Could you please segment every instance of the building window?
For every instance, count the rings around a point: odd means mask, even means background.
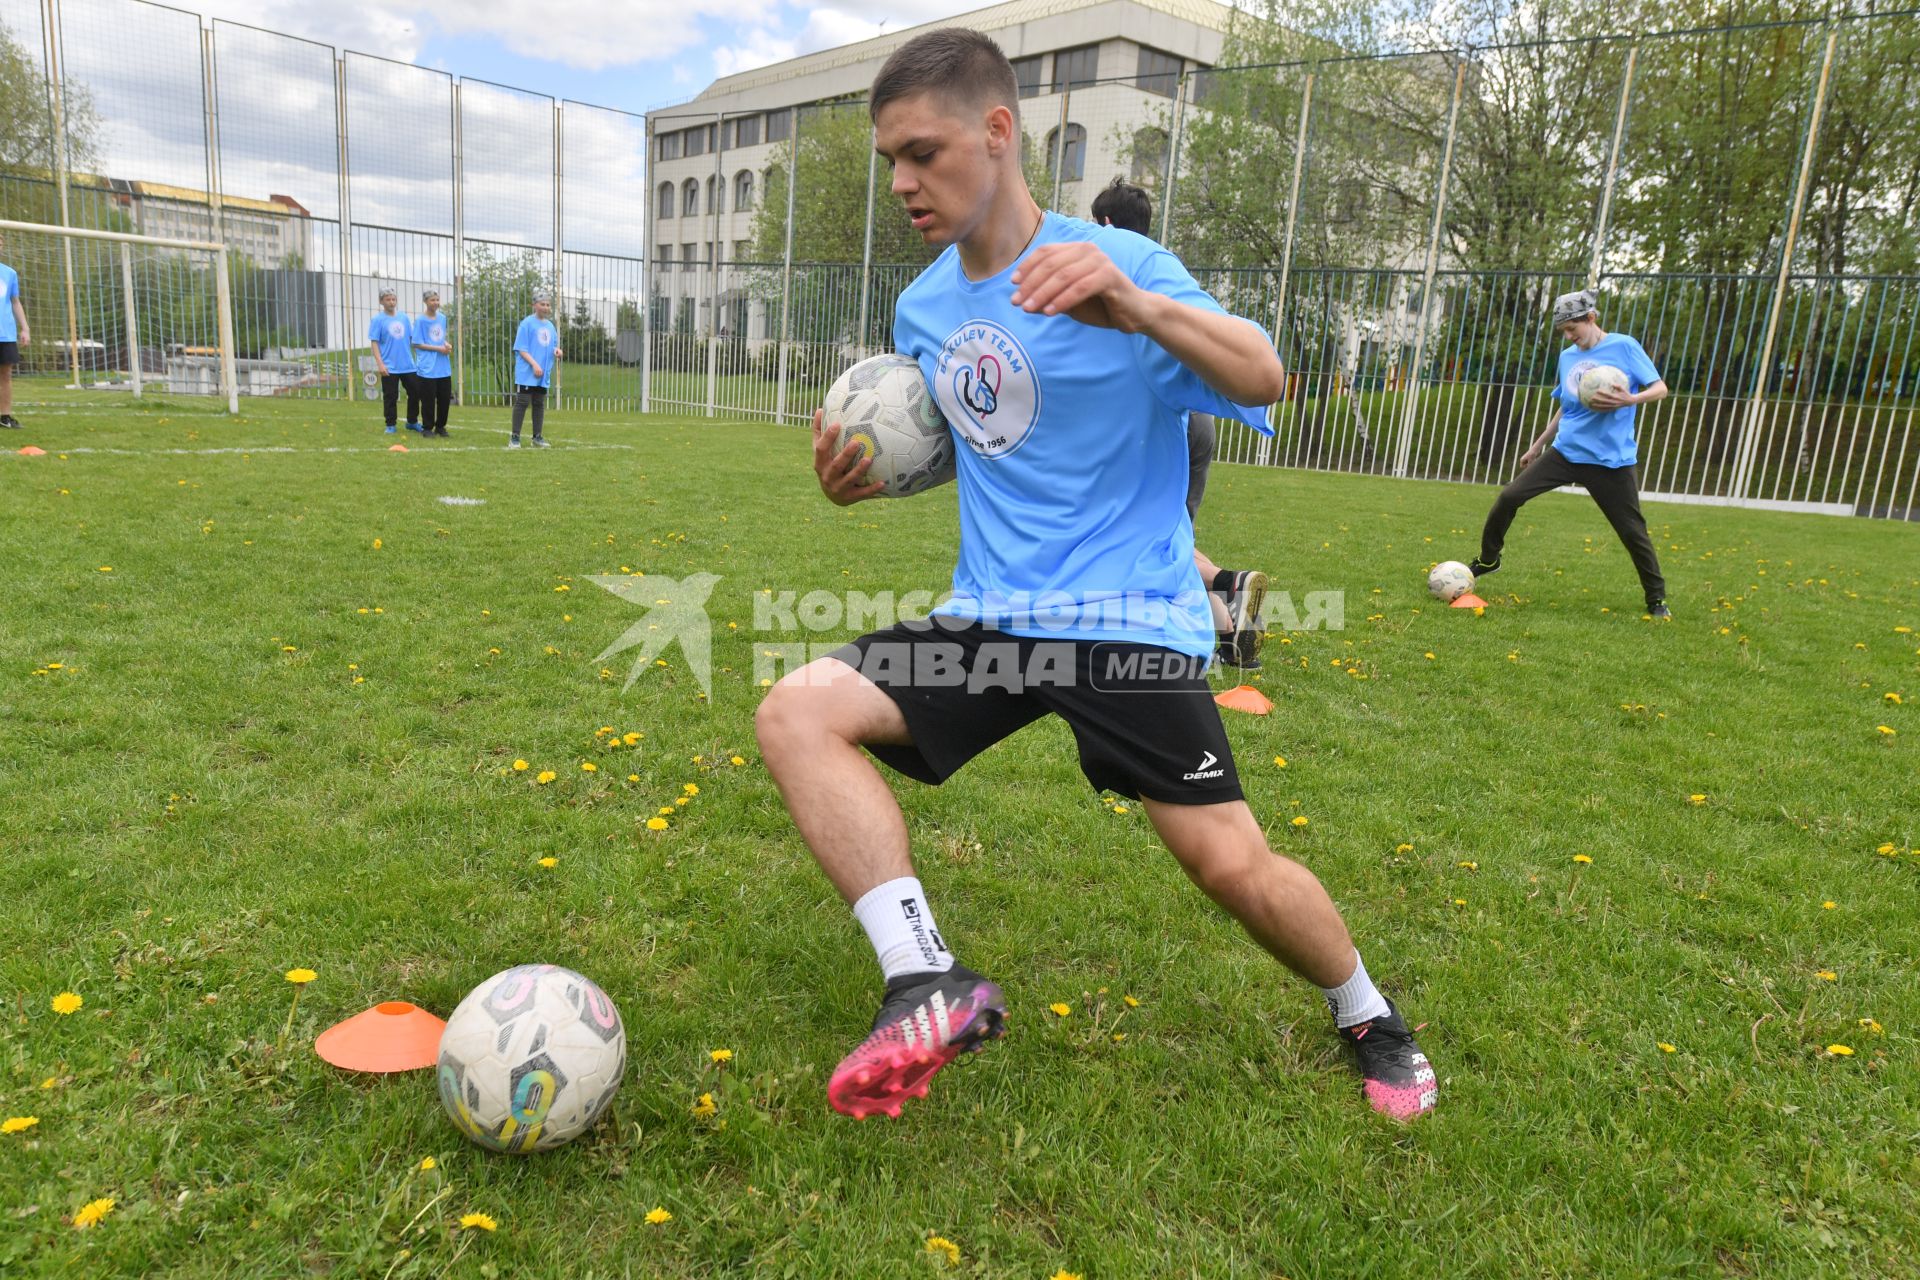
[[[684,131],[684,156],[693,157],[703,154],[707,149],[709,126],[701,126]]]
[[[1136,130],[1131,139],[1130,180],[1137,184],[1153,184],[1164,180],[1170,160],[1170,138],[1166,131],[1150,126]]]
[[[693,271],[699,260],[697,256],[698,245],[694,243],[683,243],[681,247],[682,251],[682,271]]]
[[[1052,92],[1057,94],[1071,88],[1094,83],[1097,79],[1098,45],[1091,45],[1060,51],[1054,54],[1054,73],[1052,83]]]
[[[679,132],[669,132],[660,134],[657,140],[658,158],[663,161],[680,158],[681,153],[682,139]]]
[[[792,113],[790,108],[768,113],[766,117],[767,127],[766,138],[769,143],[786,140],[791,135]]]
[[[744,147],[758,144],[760,140],[760,117],[755,115],[738,119],[734,123],[735,145]]]
[[[662,182],[658,188],[656,216],[661,220],[673,218],[675,205],[673,184],[669,182]]]
[[[1049,131],[1046,142],[1046,158],[1049,175],[1053,175],[1057,161],[1061,167],[1063,181],[1077,181],[1083,179],[1086,147],[1086,131],[1080,124],[1070,122],[1066,127],[1064,150],[1060,148],[1060,128]]]
[[[688,217],[697,216],[699,211],[699,186],[696,179],[689,178],[684,181],[682,189],[682,215]]]
[[[1142,91],[1169,97],[1175,96],[1183,63],[1180,57],[1143,46],[1138,49],[1138,57],[1135,87]]]
[[[718,184],[715,177],[710,176],[706,181],[706,206],[709,214],[717,214],[723,212],[724,198],[725,191],[724,186]]]
[[[736,174],[734,181],[734,203],[736,212],[748,211],[754,207],[754,175],[752,171],[743,169]]]
[[[1043,55],[1036,55],[1029,57],[1016,59],[1011,62],[1018,87],[1018,96],[1023,99],[1038,96],[1042,91]]]
[[[752,261],[751,241],[747,240],[736,240],[733,244],[733,258],[735,262],[743,263]]]

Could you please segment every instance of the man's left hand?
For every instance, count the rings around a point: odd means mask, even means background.
[[[1594,393],[1591,408],[1596,411],[1605,412],[1638,403],[1630,393],[1608,390],[1601,390]]]
[[[1011,301],[1031,314],[1065,314],[1082,323],[1136,334],[1148,323],[1152,294],[1139,288],[1097,244],[1082,242],[1044,244],[1030,253],[1012,278],[1016,288]]]

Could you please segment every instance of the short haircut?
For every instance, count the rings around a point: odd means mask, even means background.
[[[1150,235],[1152,207],[1150,198],[1145,190],[1118,176],[1093,199],[1091,208],[1092,220],[1096,222],[1109,222],[1113,225],[1143,235]]]
[[[1018,85],[1007,57],[990,37],[971,29],[948,27],[926,32],[906,42],[890,55],[874,79],[869,96],[870,118],[876,118],[880,110],[893,101],[922,93],[935,93],[950,103],[972,106],[1004,105],[1019,119]]]
[[[383,300],[388,297],[398,298],[397,290],[391,287],[382,287],[379,292],[379,299]]]

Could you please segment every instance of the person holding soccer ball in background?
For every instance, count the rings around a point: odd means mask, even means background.
[[[891,189],[925,242],[945,249],[896,302],[894,346],[916,360],[957,439],[960,539],[952,596],[931,618],[869,635],[784,677],[760,704],[755,725],[765,761],[803,838],[871,941],[887,987],[871,1033],[828,1079],[829,1104],[854,1117],[897,1113],[946,1063],[1002,1034],[1007,1004],[998,985],[957,962],[914,870],[903,812],[870,754],[906,776],[937,785],[990,746],[1051,712],[1070,725],[1090,784],[1137,799],[1184,872],[1273,956],[1321,989],[1339,1033],[1355,1050],[1368,1104],[1403,1120],[1434,1106],[1438,1081],[1400,1014],[1372,983],[1333,900],[1309,870],[1273,852],[1242,792],[1204,668],[1217,643],[1185,518],[1187,413],[1227,414],[1259,430],[1285,379],[1271,341],[1256,323],[1227,315],[1170,253],[1140,236],[1040,210],[1022,178],[1018,86],[1002,50],[982,33],[948,27],[917,35],[887,58],[869,94],[876,150],[892,169]],[[835,449],[839,426],[815,414],[814,467],[823,492],[841,506],[876,495],[860,441]]]
[[[559,344],[557,331],[550,319],[552,304],[550,293],[541,289],[534,294],[533,311],[520,322],[513,345],[516,391],[513,405],[509,449],[520,449],[523,420],[530,409],[532,418],[532,445],[537,448],[549,447],[543,436],[544,410],[554,362],[564,354]]]
[[[1555,299],[1551,318],[1557,331],[1572,344],[1560,353],[1554,397],[1559,404],[1542,433],[1521,456],[1521,472],[1501,490],[1485,522],[1480,553],[1468,566],[1476,580],[1499,569],[1506,535],[1520,507],[1537,496],[1571,483],[1586,488],[1630,554],[1642,585],[1648,618],[1671,618],[1658,558],[1639,505],[1635,407],[1665,398],[1669,389],[1640,343],[1627,335],[1608,332],[1599,327],[1595,294],[1583,289]],[[1594,369],[1608,366],[1625,373],[1626,390],[1600,389],[1582,403],[1580,381]]]
[[[414,319],[412,327],[412,344],[416,362],[416,376],[421,401],[419,418],[422,434],[444,438],[448,436],[446,425],[451,397],[451,366],[446,317],[440,313],[440,296],[437,290],[429,288],[422,293],[424,313]]]
[[[404,389],[407,397],[407,430],[419,432],[418,410],[422,394],[417,380],[412,343],[412,318],[397,311],[397,291],[387,286],[379,294],[381,309],[370,320],[367,336],[381,380],[385,433],[397,433],[397,411],[400,392]]]

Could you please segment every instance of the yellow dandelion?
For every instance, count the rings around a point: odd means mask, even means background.
[[[82,996],[72,992],[62,992],[55,996],[51,1002],[52,1011],[62,1016],[69,1015],[79,1010],[85,1004]]]
[[[1478,871],[1478,861],[1467,860],[1457,862],[1457,868],[1473,871]]]
[[[1453,905],[1462,907],[1467,905],[1467,900],[1463,898],[1454,898],[1452,901]]]
[[[648,819],[645,825],[649,830],[656,831],[662,831],[668,829],[669,823],[665,817],[656,816]]]
[[[1666,1053],[1671,1054],[1676,1052],[1676,1047],[1670,1043],[1662,1042],[1657,1042],[1657,1048]]]
[[[583,772],[598,772],[598,766],[592,762],[582,762],[580,767]]]
[[[722,1047],[711,1050],[709,1055],[712,1062],[717,1063],[725,1063],[731,1061],[734,1055],[731,1049]]]
[[[1882,725],[1877,725],[1876,730],[1883,735],[1888,736],[1895,736],[1897,731],[1890,726]]]
[[[1395,850],[1395,854],[1402,854],[1414,852],[1414,844],[1403,842],[1396,845]]]
[[[621,736],[621,740],[625,745],[630,746],[636,745],[645,735],[637,732],[630,732]]]
[[[1589,855],[1582,854],[1573,855],[1572,861],[1577,864],[1591,864],[1593,860]]]
[[[695,784],[690,782],[683,785],[683,793],[689,797],[698,795],[701,789]]]
[[[1707,795],[1703,793],[1696,793],[1689,795],[1688,799],[1691,804],[1698,805],[1703,805],[1708,799]]]
[[[1872,1034],[1878,1035],[1883,1033],[1883,1028],[1876,1020],[1870,1017],[1858,1019],[1858,1025]]]
[[[1822,910],[1831,910],[1836,909],[1837,903],[1832,900],[1826,900],[1821,904]]]
[[[375,538],[372,542],[372,549],[379,550],[383,548],[383,541],[379,538]]]
[[[538,859],[538,865],[544,868],[552,868],[557,866],[557,858],[552,856],[546,856]]]
[[[73,1215],[72,1226],[78,1230],[88,1229],[96,1225],[113,1211],[116,1202],[112,1197],[91,1200]]]
[[[662,1207],[656,1207],[645,1214],[645,1221],[652,1225],[660,1225],[670,1221],[673,1216],[671,1212]]]
[[[285,980],[296,985],[303,985],[315,980],[318,976],[316,971],[308,968],[293,968],[284,974]]]
[[[1112,811],[1116,814],[1125,814],[1130,812],[1129,807],[1125,805],[1115,805]]]
[[[628,774],[626,780],[631,783],[636,783],[640,781],[640,776],[637,774]]]
[[[515,759],[512,764],[513,770],[519,772],[527,771],[530,767],[529,762],[524,759]]]
[[[1071,1011],[1071,1006],[1063,1002],[1055,1002],[1049,1005],[1049,1009],[1052,1013],[1061,1018],[1069,1017]]]
[[[926,1251],[930,1254],[944,1257],[945,1261],[944,1266],[955,1267],[959,1265],[961,1251],[955,1243],[940,1236],[929,1236],[925,1244]]]
[[[1896,846],[1890,842],[1886,842],[1877,847],[1876,852],[1881,855],[1890,855],[1896,853]]]
[[[424,1171],[431,1171],[437,1168],[437,1162],[434,1157],[429,1156],[422,1159],[418,1166],[419,1170]]]
[[[742,766],[746,764],[746,760],[742,757],[738,755],[730,756],[730,763],[735,766]]]
[[[34,1116],[13,1116],[0,1123],[0,1134],[9,1135],[25,1131],[37,1125],[40,1121]]]
[[[1844,1044],[1835,1043],[1827,1046],[1826,1051],[1829,1055],[1838,1057],[1853,1056],[1855,1050]]]
[[[702,1093],[692,1108],[692,1115],[698,1118],[705,1118],[713,1116],[717,1110],[712,1093]]]
[[[1277,755],[1274,758],[1274,763],[1276,767],[1284,769],[1288,766],[1286,759],[1283,756]]]
[[[543,770],[536,775],[536,783],[540,785],[548,784],[552,782],[556,779],[557,775],[553,770]]]
[[[1052,1276],[1048,1280],[1083,1280],[1083,1277],[1078,1273],[1073,1273],[1069,1272],[1064,1269],[1060,1269]]]
[[[1903,699],[1901,694],[1895,691],[1888,691],[1883,696],[1885,701],[1898,705],[1903,705]]]
[[[496,1231],[497,1223],[493,1217],[484,1213],[472,1212],[462,1216],[459,1224],[462,1229],[478,1229],[490,1232]]]
[[[104,573],[109,573],[113,572],[113,567],[104,565],[99,567],[98,571]]]
[[[1297,828],[1303,828],[1309,825],[1309,819],[1304,815],[1298,815],[1291,819],[1291,825]]]
[[[1136,1008],[1140,1006],[1140,1001],[1131,995],[1123,995],[1123,1002],[1130,1008]]]

